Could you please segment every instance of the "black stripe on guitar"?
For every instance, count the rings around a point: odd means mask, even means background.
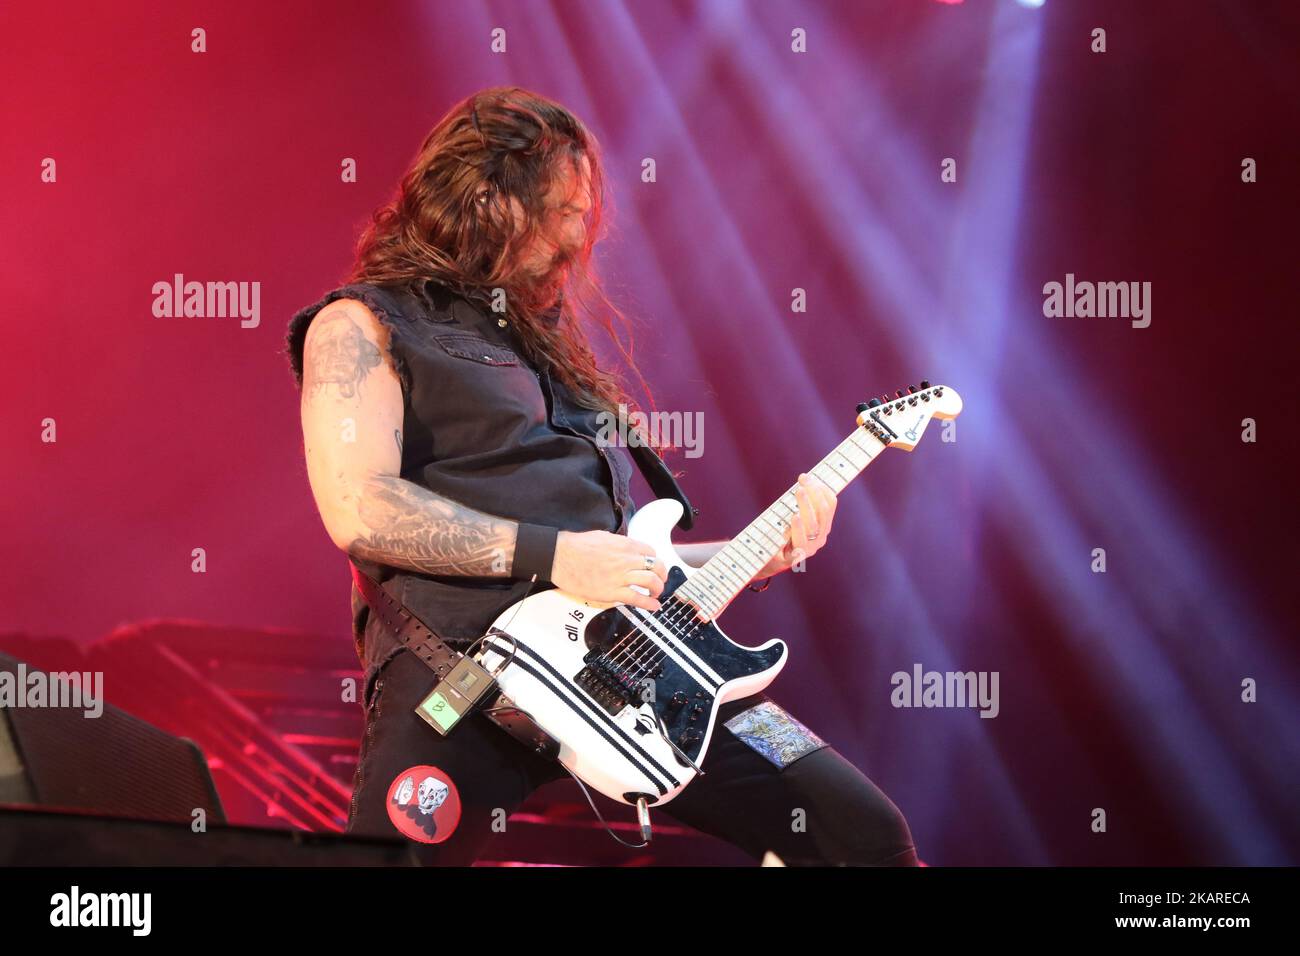
[[[512,663],[520,667],[549,689],[556,697],[564,702],[626,759],[655,784],[661,797],[668,791],[658,776],[647,767],[593,720],[587,711],[585,702],[573,692],[571,683],[525,644],[510,638],[518,650],[524,652],[534,661],[555,677],[559,685],[549,679],[535,667],[522,660],[516,652]],[[676,778],[605,714],[594,708],[588,708],[597,717],[628,746],[634,749],[661,774],[673,789],[681,785]],[[494,640],[488,640],[485,645],[506,660],[510,658],[509,645],[500,645]]]

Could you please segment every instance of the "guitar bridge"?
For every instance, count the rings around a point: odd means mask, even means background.
[[[638,698],[638,686],[626,672],[612,666],[600,657],[590,661],[575,678],[574,683],[589,695],[608,713],[613,717]]]

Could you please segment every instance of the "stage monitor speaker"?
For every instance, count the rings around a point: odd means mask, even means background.
[[[48,693],[59,673],[51,675],[0,653],[0,803],[43,806],[53,809],[87,811],[117,817],[190,822],[196,809],[204,809],[208,822],[224,823],[225,817],[204,756],[193,742],[170,734],[106,703],[84,706],[50,706],[53,697]],[[32,690],[40,685],[48,689],[44,701],[32,697]]]
[[[281,866],[304,867],[343,866],[421,866],[412,841],[402,838],[386,839],[263,828],[215,826],[197,834],[186,824],[48,812],[37,809],[0,809],[0,867],[39,866],[45,867],[128,866]]]

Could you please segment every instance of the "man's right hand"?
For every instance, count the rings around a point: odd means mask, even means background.
[[[667,567],[663,561],[656,559],[652,569],[646,569],[644,556],[654,556],[654,551],[650,546],[621,535],[603,531],[577,532],[560,531],[558,536],[551,579],[558,588],[588,602],[609,605],[620,603],[636,606],[649,611],[659,611],[660,603],[656,598],[663,590],[667,576]],[[648,596],[633,589],[633,585],[649,590]]]

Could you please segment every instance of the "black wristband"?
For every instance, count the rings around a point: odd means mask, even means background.
[[[538,581],[550,583],[558,535],[558,528],[520,522],[518,526],[511,576],[518,578],[531,579],[536,573]]]

